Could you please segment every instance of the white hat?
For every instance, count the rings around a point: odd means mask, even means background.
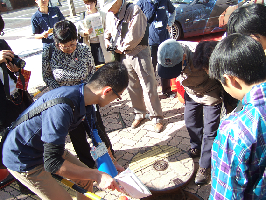
[[[98,0],[100,5],[100,10],[106,13],[108,12],[113,5],[117,0]]]

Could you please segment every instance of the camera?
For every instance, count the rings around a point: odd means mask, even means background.
[[[116,46],[114,47],[108,46],[110,47],[107,47],[107,51],[114,51],[118,48]]]
[[[12,61],[10,61],[14,66],[15,64],[18,68],[22,68],[21,69],[25,67],[26,63],[26,62],[18,57],[18,55],[14,55],[14,58],[12,58]]]

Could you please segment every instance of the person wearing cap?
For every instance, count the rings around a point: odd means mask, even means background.
[[[139,6],[122,0],[101,0],[99,3],[102,11],[107,12],[106,23],[105,40],[107,47],[114,47],[116,53],[120,54],[120,61],[127,67],[129,74],[129,82],[128,91],[131,99],[135,114],[135,119],[132,124],[132,128],[138,127],[145,118],[147,109],[151,118],[155,125],[155,132],[161,132],[163,128],[163,116],[160,102],[157,90],[157,84],[154,71],[152,66],[150,49],[148,45],[148,35],[146,31],[148,29],[147,24],[147,18]]]
[[[187,45],[182,45],[174,39],[168,39],[159,45],[158,52],[158,73],[160,77],[172,79],[173,78],[178,77],[180,82],[184,87],[185,91],[185,106],[184,117],[186,126],[190,136],[190,141],[191,147],[188,153],[193,158],[200,157],[199,164],[199,168],[196,174],[195,182],[198,186],[207,182],[211,164],[211,150],[213,141],[217,134],[217,130],[219,125],[222,102],[222,92],[223,90],[221,84],[216,80],[210,78],[208,74],[209,58],[213,49],[217,43],[216,41],[205,41],[198,44],[194,54]]]
[[[146,16],[149,24],[150,24],[149,29],[149,45],[151,49],[152,64],[153,64],[154,71],[156,71],[157,61],[157,53],[159,44],[160,44],[164,41],[170,38],[170,34],[169,33],[174,22],[176,13],[175,8],[170,0],[139,0],[136,5],[139,5]],[[175,97],[175,93],[171,91],[170,80],[168,79],[161,78],[162,93],[166,96],[169,97]]]

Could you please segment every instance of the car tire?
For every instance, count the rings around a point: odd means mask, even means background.
[[[183,37],[183,34],[181,25],[177,22],[176,22],[172,25],[171,30],[171,36],[170,36],[172,39],[179,40]]]

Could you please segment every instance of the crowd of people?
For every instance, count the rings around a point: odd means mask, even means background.
[[[0,168],[0,173],[10,174],[42,199],[72,199],[70,195],[60,186],[52,176],[53,173],[70,179],[88,191],[92,191],[93,181],[97,182],[100,188],[121,191],[117,183],[110,175],[97,170],[96,164],[90,153],[91,148],[86,137],[91,135],[91,130],[86,129],[85,122],[93,122],[118,172],[125,170],[115,159],[111,141],[105,131],[99,108],[104,106],[119,98],[127,88],[134,110],[135,117],[131,129],[137,128],[148,117],[154,124],[154,132],[161,133],[164,127],[164,118],[157,90],[156,71],[161,78],[162,91],[167,97],[171,97],[170,79],[176,78],[184,88],[184,119],[190,138],[190,148],[187,153],[193,158],[199,157],[199,168],[196,173],[195,182],[198,185],[206,184],[211,173],[211,191],[209,199],[266,199],[266,125],[265,121],[266,71],[266,6],[259,4],[252,4],[241,6],[230,15],[227,26],[227,36],[220,41],[203,41],[198,43],[194,52],[189,47],[170,38],[169,31],[174,21],[175,9],[170,0],[139,0],[136,4],[121,0],[84,0],[86,11],[81,14],[81,20],[96,14],[102,21],[104,34],[92,36],[93,30],[66,20],[58,7],[48,7],[48,0],[35,0],[39,10],[32,16],[32,30],[36,39],[42,39],[43,46],[42,61],[42,78],[50,90],[34,102],[26,92],[16,88],[17,77],[21,70],[11,62],[15,54],[4,40],[0,40],[0,94],[1,100],[0,131],[8,133],[1,147],[3,165]],[[65,149],[65,137],[69,134],[78,158]],[[57,103],[33,115],[37,108],[50,101]],[[4,21],[0,17],[0,31],[4,30]],[[226,110],[226,115],[221,119],[222,105]],[[77,194],[77,199],[89,199],[81,194]],[[68,99],[71,103],[62,102],[58,103],[58,99]],[[27,112],[30,117],[22,121]],[[21,123],[11,123],[18,119]]]

